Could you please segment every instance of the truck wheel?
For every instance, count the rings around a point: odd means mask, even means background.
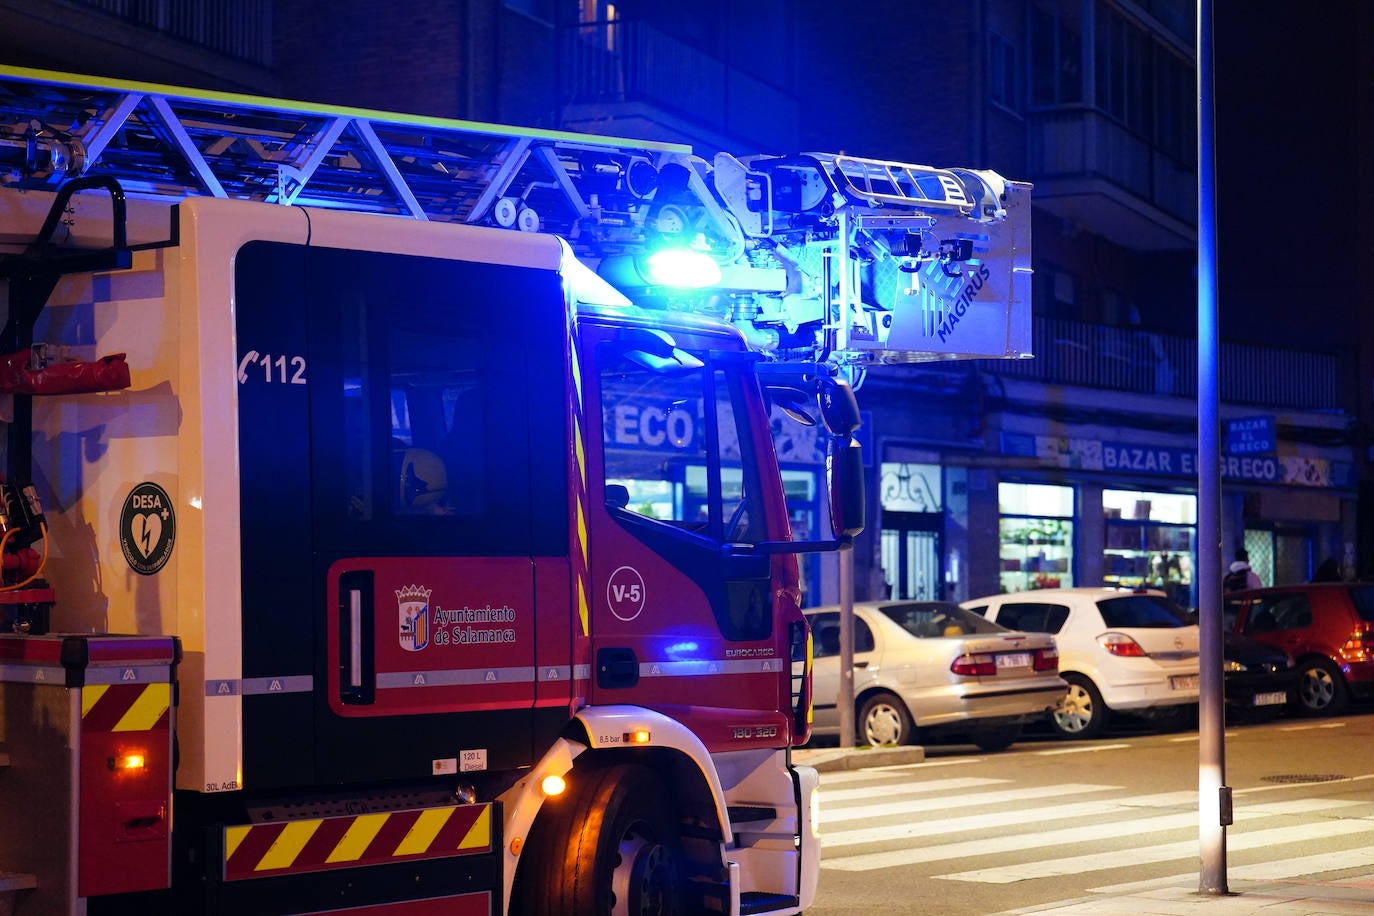
[[[513,895],[513,911],[529,916],[598,916],[626,914],[636,916],[675,916],[683,912],[683,864],[679,833],[671,801],[658,778],[646,767],[623,764],[602,769],[572,772],[566,795],[548,800],[526,847]]]

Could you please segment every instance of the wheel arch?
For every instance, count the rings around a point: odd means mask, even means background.
[[[629,762],[646,768],[657,774],[672,799],[679,824],[691,819],[701,821],[700,831],[720,842],[713,845],[719,850],[730,841],[730,824],[721,782],[711,757],[699,738],[681,723],[653,711],[633,706],[585,708],[568,724],[563,734],[530,772],[499,798],[505,806],[503,863],[506,901],[510,900],[526,841],[538,825],[546,797],[540,785],[547,776],[556,775],[572,781],[582,774]],[[626,735],[646,732],[646,741],[626,744]],[[723,856],[709,864],[726,869]]]
[[[1310,662],[1323,663],[1339,672],[1343,680],[1348,681],[1347,673],[1343,664],[1337,659],[1321,651],[1314,649],[1308,649],[1293,658],[1293,667],[1298,668]]]
[[[873,697],[879,695],[885,695],[893,698],[905,708],[915,724],[919,725],[918,717],[905,698],[889,687],[875,684],[865,688],[854,696],[854,713],[856,717],[866,702]]]

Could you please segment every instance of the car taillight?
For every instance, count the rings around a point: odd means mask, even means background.
[[[1038,671],[1058,671],[1058,657],[1057,648],[1045,648],[1043,649],[1037,649],[1034,654],[1033,665],[1033,670]]]
[[[980,653],[978,654],[965,654],[958,657],[952,662],[950,669],[953,673],[964,676],[991,676],[996,675],[996,665],[993,655]]]
[[[1147,657],[1148,653],[1132,638],[1124,634],[1110,632],[1100,635],[1097,639],[1098,643],[1112,655],[1120,657]]]
[[[1348,663],[1355,662],[1365,662],[1374,659],[1374,624],[1360,623],[1355,629],[1342,647],[1340,651],[1343,660]]]

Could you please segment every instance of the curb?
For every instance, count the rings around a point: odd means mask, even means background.
[[[865,768],[920,763],[925,760],[924,748],[919,746],[871,747],[813,749],[794,751],[792,756],[794,763],[810,767],[820,772],[830,772],[860,770]]]

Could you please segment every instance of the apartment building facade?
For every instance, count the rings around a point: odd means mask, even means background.
[[[460,0],[420,4],[270,0],[181,4],[165,0],[0,0],[0,57],[4,63],[349,106],[689,143],[700,152],[842,150],[879,158],[984,168],[1034,182],[1035,361],[872,368],[861,385],[870,471],[870,526],[855,552],[857,596],[971,597],[997,591],[1099,583],[1164,587],[1186,604],[1198,603],[1196,566],[1245,545],[1265,582],[1305,580],[1326,557],[1336,557],[1349,576],[1374,573],[1371,429],[1374,382],[1367,272],[1351,271],[1351,300],[1330,321],[1348,330],[1308,340],[1234,316],[1264,312],[1273,302],[1222,303],[1222,553],[1198,543],[1197,456],[1195,4],[1186,0],[985,0],[917,10],[897,1],[861,4],[840,14],[817,0],[706,1],[679,8],[643,0]],[[798,536],[815,536],[824,525],[822,457],[799,445],[785,466]],[[810,558],[808,602],[836,600],[834,559]],[[1222,268],[1248,271],[1260,266],[1237,259]]]

